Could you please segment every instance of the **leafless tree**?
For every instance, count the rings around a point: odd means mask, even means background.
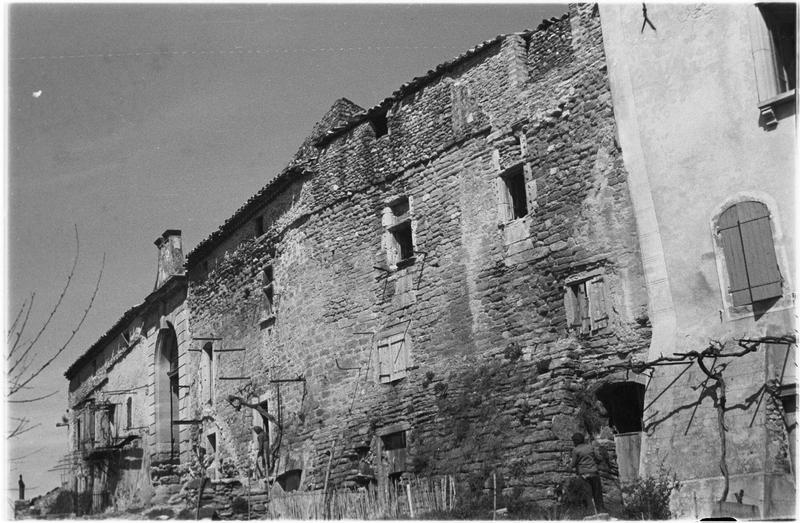
[[[62,307],[63,301],[73,281],[78,265],[80,249],[78,230],[75,225],[75,240],[76,250],[72,265],[61,292],[46,318],[37,329],[28,326],[35,299],[37,293],[33,293],[21,304],[7,333],[7,382],[6,401],[11,404],[30,403],[40,401],[55,395],[58,391],[42,394],[34,397],[26,396],[37,383],[37,379],[67,348],[83,324],[93,305],[99,289],[105,265],[105,254],[103,255],[101,265],[93,291],[81,316],[64,342],[55,348],[42,347],[42,337],[51,325],[54,318]],[[40,423],[32,424],[29,417],[11,417],[11,428],[6,435],[8,439],[17,437],[38,427]],[[33,332],[32,338],[26,338],[26,332]]]

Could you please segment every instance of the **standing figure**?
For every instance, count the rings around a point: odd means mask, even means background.
[[[22,475],[20,474],[18,482],[19,490],[19,500],[24,500],[25,498],[25,483],[24,483]]]
[[[585,442],[583,433],[573,433],[572,440],[575,446],[572,452],[572,466],[579,477],[590,484],[595,508],[598,512],[604,510],[602,487],[599,475],[598,466],[598,459],[592,446]]]
[[[256,460],[256,471],[259,471],[259,462],[263,462],[265,466],[264,475],[266,477],[271,473],[275,466],[277,451],[280,446],[282,437],[282,428],[277,419],[258,404],[246,402],[243,398],[233,395],[229,395],[227,399],[230,405],[238,412],[242,406],[247,407],[256,411],[265,419],[274,425],[277,433],[274,441],[270,447],[267,435],[261,427],[254,427],[253,431],[257,434],[258,442],[258,454]]]

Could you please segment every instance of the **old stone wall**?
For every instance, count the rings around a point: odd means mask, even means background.
[[[355,483],[362,462],[383,480],[392,471],[453,474],[474,479],[478,489],[493,470],[508,489],[519,487],[526,497],[542,500],[568,471],[571,433],[579,428],[575,392],[615,377],[605,367],[646,349],[649,340],[641,268],[625,175],[617,142],[598,21],[590,6],[575,6],[568,16],[534,33],[508,36],[396,102],[387,112],[388,134],[377,138],[368,121],[327,140],[309,162],[314,175],[298,176],[274,201],[279,212],[261,238],[235,232],[213,254],[217,264],[206,273],[202,259],[189,257],[190,330],[195,337],[216,338],[214,422],[202,428],[216,433],[217,459],[246,475],[253,456],[252,412],[246,408],[236,411],[224,400],[229,393],[264,400],[283,427],[275,474],[302,469],[301,488],[322,488],[326,477],[333,487]],[[581,334],[566,324],[565,280],[583,274],[602,274],[609,318],[593,332]],[[386,207],[407,197],[415,257],[397,268],[387,256]],[[379,344],[385,333],[402,334],[408,358],[401,380],[381,384],[378,374]],[[528,201],[528,215],[509,220],[501,175],[522,165]],[[406,431],[405,466],[387,463],[381,436],[400,431]],[[269,265],[274,279],[274,317],[265,317],[262,270]],[[198,369],[190,383],[191,409],[204,410]]]
[[[189,345],[184,287],[163,298],[163,306],[158,302],[138,306],[127,313],[113,329],[91,351],[93,357],[70,379],[69,394],[70,416],[70,448],[74,460],[73,479],[68,487],[79,492],[88,491],[95,493],[95,504],[100,502],[101,493],[107,497],[104,502],[123,508],[129,505],[149,502],[156,492],[154,487],[179,481],[178,470],[172,466],[161,469],[151,460],[156,452],[155,429],[155,355],[161,326],[167,322],[174,327],[177,335],[179,355],[179,377],[185,373]],[[94,412],[94,439],[90,438],[87,425],[89,410]],[[83,445],[79,445],[77,423],[80,418]],[[181,436],[178,431],[176,438],[188,442],[188,436]],[[107,414],[102,405],[111,406],[111,414]],[[109,419],[107,425],[99,419],[105,416]],[[130,399],[130,421],[127,415]],[[184,388],[182,396],[186,396],[188,389]],[[179,416],[185,410],[179,407]]]

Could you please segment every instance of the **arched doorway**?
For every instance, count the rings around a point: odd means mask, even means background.
[[[179,455],[179,435],[178,428],[174,422],[179,419],[179,362],[177,337],[173,326],[167,322],[167,327],[160,330],[157,341],[155,356],[155,398],[156,420],[156,452],[159,458],[172,461],[178,461]]]

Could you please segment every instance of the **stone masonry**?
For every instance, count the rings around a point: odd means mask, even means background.
[[[379,482],[399,474],[449,474],[480,483],[495,472],[506,489],[518,488],[528,499],[551,501],[553,487],[569,474],[570,435],[580,428],[578,414],[581,392],[628,379],[605,369],[608,364],[645,356],[650,334],[635,223],[616,134],[599,20],[591,5],[576,5],[562,19],[546,21],[538,29],[492,39],[400,88],[394,95],[366,112],[345,99],[334,104],[286,169],[187,257],[189,330],[195,341],[180,353],[185,417],[204,421],[180,433],[215,455],[214,475],[250,476],[255,450],[253,410],[233,408],[226,399],[231,394],[263,402],[282,427],[270,427],[270,440],[279,439],[272,476],[299,474],[299,489],[354,485],[359,480],[360,464],[366,463]],[[584,282],[601,284],[604,316],[589,329],[577,328],[565,293]],[[409,222],[413,255],[397,259],[394,222],[398,212]],[[385,380],[383,352],[398,343],[404,364]],[[403,456],[387,451],[392,434],[405,436]],[[213,352],[213,373],[202,359],[209,347]],[[524,186],[524,211],[518,197]]]

